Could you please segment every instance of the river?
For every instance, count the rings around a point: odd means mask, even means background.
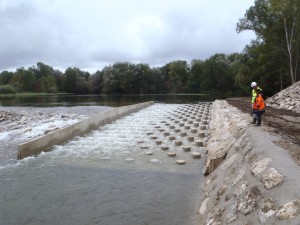
[[[182,146],[190,145],[193,151],[199,151],[203,156],[205,148],[196,146],[184,137],[180,139],[184,143],[180,146],[174,145],[174,141],[165,136],[162,132],[169,132],[170,136],[179,136],[171,126],[174,118],[180,117],[179,112],[188,111],[182,119],[186,124],[191,121],[189,114],[195,113],[195,118],[203,119],[203,110],[209,112],[210,104],[198,102],[199,103],[173,104],[157,103],[138,112],[120,119],[111,124],[101,127],[84,137],[78,137],[62,146],[56,146],[49,152],[22,160],[15,164],[0,168],[0,224],[89,224],[112,225],[147,224],[151,225],[162,224],[170,225],[179,224],[197,224],[197,213],[201,199],[197,198],[200,189],[204,159],[194,159],[189,152],[183,152]],[[169,146],[171,150],[177,153],[176,157],[169,157],[166,151],[161,150],[161,145]],[[187,160],[185,165],[176,164],[177,159]],[[182,131],[184,125],[180,122]],[[163,143],[155,142],[160,139]],[[191,135],[190,131],[186,132]]]
[[[212,101],[216,99],[222,99],[229,96],[224,95],[192,94],[163,94],[159,95],[155,94],[151,95],[121,95],[123,96],[115,95],[72,95],[66,94],[58,95],[55,94],[51,95],[35,95],[13,96],[0,97],[0,106],[16,106],[47,107],[70,106],[81,106],[98,105],[116,107],[126,105],[133,104],[141,102],[152,101],[163,103],[184,103],[200,101]]]

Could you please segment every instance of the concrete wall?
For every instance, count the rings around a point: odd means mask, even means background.
[[[86,134],[92,130],[98,129],[98,127],[112,122],[117,119],[130,114],[150,105],[154,103],[152,102],[148,102],[131,105],[114,108],[93,116],[89,118],[67,127],[61,129],[43,136],[36,139],[19,145],[18,148],[18,159],[22,159],[29,156],[36,155],[44,151],[49,150],[52,146],[56,145],[60,145],[77,136],[81,136]]]

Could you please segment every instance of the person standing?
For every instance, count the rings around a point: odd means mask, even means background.
[[[262,95],[262,89],[259,87],[258,86],[256,82],[252,82],[251,84],[252,90],[252,107],[253,119],[252,123],[255,124],[257,125],[255,126],[260,126],[261,124],[261,120],[262,116],[265,111],[265,106],[264,99]]]

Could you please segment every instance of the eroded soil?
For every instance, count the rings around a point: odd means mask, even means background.
[[[267,131],[276,133],[281,136],[281,140],[276,143],[276,144],[285,149],[289,151],[289,152],[296,162],[300,165],[300,114],[292,111],[283,109],[279,109],[267,106],[264,114],[262,119],[263,129],[267,130]],[[226,99],[228,103],[237,108],[243,112],[252,115],[251,110],[251,98],[230,98]]]

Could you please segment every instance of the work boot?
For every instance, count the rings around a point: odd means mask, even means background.
[[[261,126],[261,120],[260,117],[257,121],[256,126]]]
[[[258,119],[254,117],[252,123],[252,124],[256,124],[257,120]]]

